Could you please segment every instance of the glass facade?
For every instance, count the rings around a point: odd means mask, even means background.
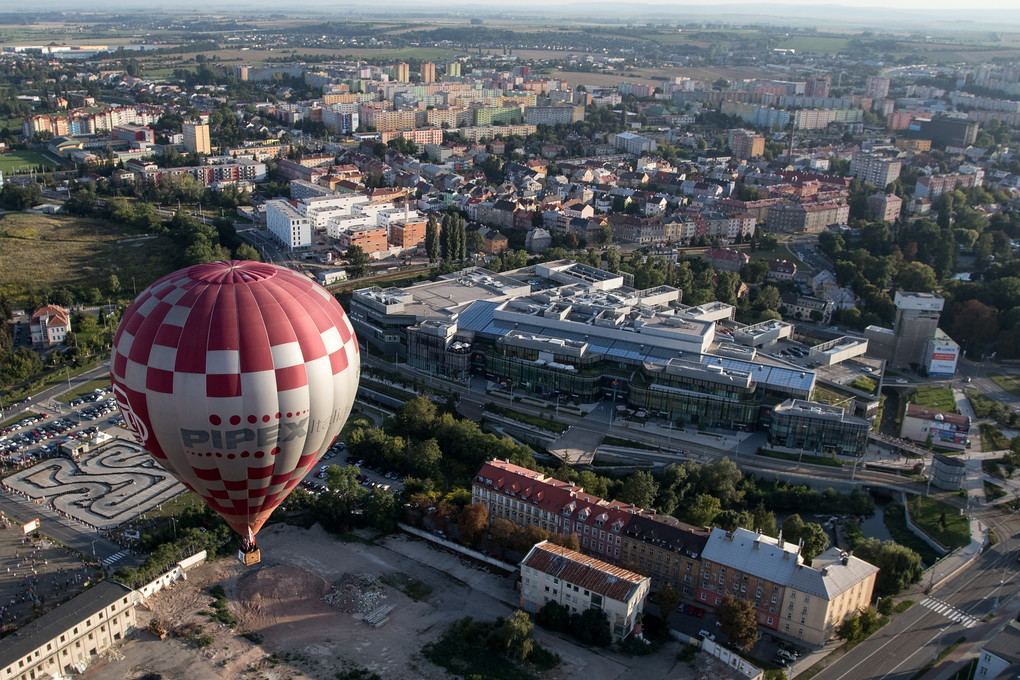
[[[865,452],[871,423],[860,418],[845,415],[843,409],[822,404],[790,400],[772,410],[769,432],[769,443],[776,445],[820,453],[830,452],[845,455],[860,456]]]

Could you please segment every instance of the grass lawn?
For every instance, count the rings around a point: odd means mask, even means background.
[[[878,384],[877,379],[866,376],[859,376],[854,380],[846,385],[848,386],[869,394],[875,394]]]
[[[941,387],[922,386],[917,388],[908,398],[910,402],[923,407],[930,408],[953,413],[958,413],[958,411],[952,389]]]
[[[907,527],[903,506],[897,503],[888,503],[884,513],[883,520],[892,538],[896,543],[913,550],[919,554],[925,566],[931,566],[940,558],[939,554],[926,542]]]
[[[960,513],[960,509],[931,497],[916,496],[908,501],[908,509],[911,520],[915,525],[944,547],[952,549],[970,544],[970,531],[968,519]]]
[[[75,398],[90,394],[96,389],[106,388],[110,386],[110,378],[99,378],[76,386],[71,390],[60,395],[55,400],[66,403]]]
[[[27,172],[41,165],[53,167],[54,163],[41,154],[29,151],[11,151],[4,154],[0,154],[0,172],[2,172],[7,176],[15,174],[19,172]]]
[[[842,468],[842,463],[834,458],[806,453],[802,456],[798,453],[782,452],[759,448],[757,454],[763,456],[791,461],[800,461],[807,464],[810,464]]]
[[[1015,396],[1020,397],[1020,376],[1011,374],[997,373],[989,373],[988,377],[994,381],[998,385]]]
[[[1002,406],[999,402],[979,393],[975,390],[971,390],[966,393],[968,399],[975,413],[978,418],[985,418],[992,417],[995,411]]]
[[[779,48],[794,49],[798,52],[804,52],[824,54],[837,54],[846,50],[849,40],[847,37],[806,36],[801,37],[793,37],[777,45]]]
[[[980,431],[982,451],[992,451],[1005,450],[1010,448],[1010,441],[995,426],[988,423],[984,423],[980,425]]]
[[[106,220],[18,213],[10,213],[0,217],[0,271],[4,272],[0,292],[8,296],[16,306],[25,304],[27,293],[69,285],[105,290],[110,273],[116,273],[121,283],[123,295],[130,296],[175,268],[164,253],[175,252],[168,236],[142,239],[124,227]],[[125,243],[123,239],[136,239]]]
[[[986,499],[989,501],[994,501],[1006,495],[1006,491],[1000,486],[984,480],[984,487]]]

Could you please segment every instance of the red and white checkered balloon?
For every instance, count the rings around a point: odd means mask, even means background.
[[[257,533],[269,516],[320,459],[348,419],[357,391],[360,372],[358,344],[348,317],[330,293],[301,274],[270,264],[234,260],[191,266],[162,278],[141,293],[124,314],[115,336],[111,358],[112,387],[128,428],[158,462],[227,521],[243,537]]]

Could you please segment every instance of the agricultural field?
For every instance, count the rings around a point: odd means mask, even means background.
[[[778,48],[794,49],[799,53],[804,52],[816,54],[837,54],[845,51],[849,43],[849,39],[842,37],[812,36],[799,36],[790,38],[777,44]]]
[[[173,265],[164,253],[174,252],[167,236],[142,237],[117,224],[104,220],[16,213],[0,215],[0,290],[18,304],[23,304],[30,293],[67,285],[105,288],[110,274],[116,273],[126,294],[131,294],[133,285],[140,290],[159,277],[173,270]]]

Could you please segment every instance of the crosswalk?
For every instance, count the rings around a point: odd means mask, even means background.
[[[953,606],[936,598],[929,597],[921,602],[921,605],[945,617],[950,620],[960,624],[965,628],[970,628],[977,624],[978,620]]]
[[[108,567],[119,561],[124,558],[128,554],[124,551],[120,551],[102,560],[103,567]]]

